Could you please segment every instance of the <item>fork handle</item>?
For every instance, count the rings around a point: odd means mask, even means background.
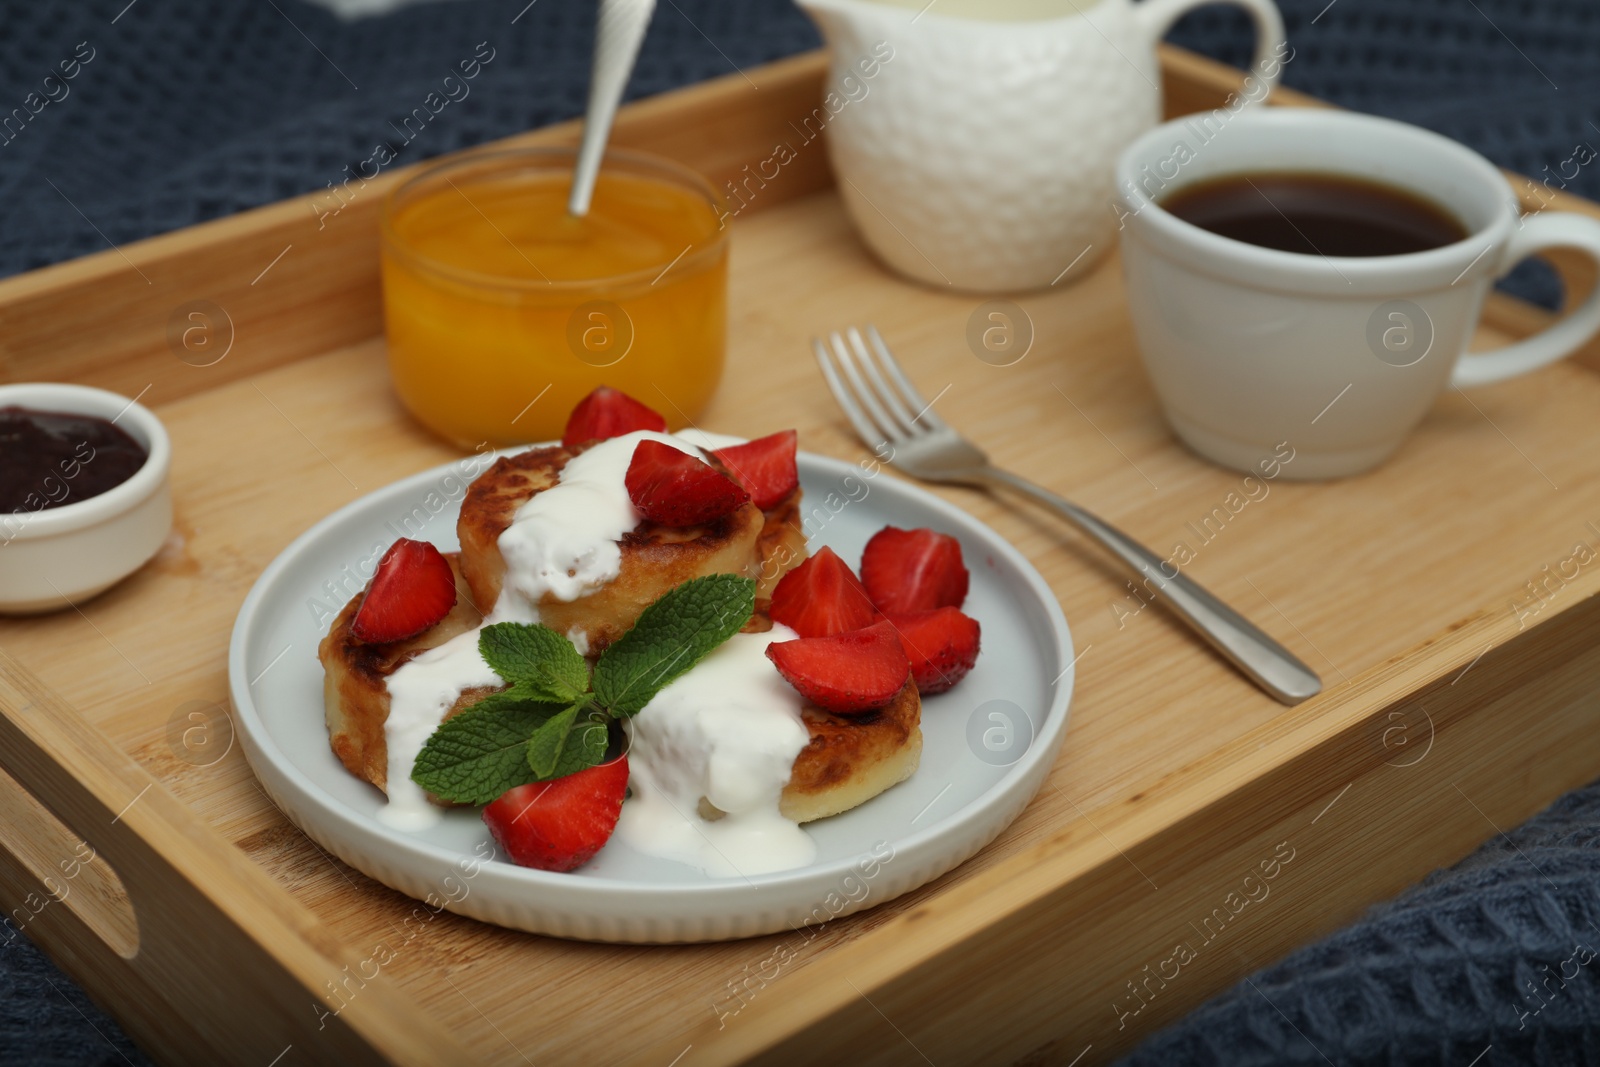
[[[1190,627],[1262,688],[1286,705],[1295,705],[1321,691],[1321,679],[1298,658],[1204,588],[1180,572],[1169,576],[1163,570],[1164,561],[1138,542],[1070,501],[1008,471],[988,466],[979,474],[986,485],[1001,485],[1017,491],[1050,508],[1098,542],[1146,581],[1146,586],[1160,592],[1168,604]]]

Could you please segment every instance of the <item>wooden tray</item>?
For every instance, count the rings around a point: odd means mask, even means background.
[[[1322,697],[1287,712],[1248,684],[1154,607],[1137,613],[1124,578],[1054,521],[964,490],[941,491],[1011,538],[1060,594],[1082,655],[1067,747],[1045,789],[996,844],[936,883],[853,919],[755,941],[673,948],[591,945],[532,937],[433,912],[332,861],[285,821],[258,789],[227,728],[224,652],[234,614],[256,574],[295,534],[352,497],[452,456],[402,415],[387,388],[380,333],[375,212],[395,172],[357,190],[338,216],[318,220],[326,200],[294,200],[0,282],[0,361],[6,378],[82,381],[143,397],[171,428],[178,527],[164,553],[133,580],[72,612],[0,624],[0,903],[150,1051],[167,1062],[635,1063],[828,1062],[1088,1062],[1106,1059],[1254,968],[1335,927],[1600,772],[1600,568],[1565,562],[1600,535],[1600,456],[1593,433],[1600,397],[1594,353],[1507,384],[1445,397],[1400,454],[1373,475],[1328,485],[1274,484],[1199,550],[1195,576],[1278,635],[1331,682]],[[812,144],[762,189],[735,225],[730,372],[705,424],[734,433],[797,425],[809,450],[859,456],[805,349],[813,332],[874,320],[940,401],[943,412],[1008,466],[1069,493],[1155,547],[1174,543],[1239,485],[1239,476],[1198,461],[1172,441],[1136,361],[1115,257],[1069,289],[1019,298],[1038,328],[1033,352],[1009,369],[975,361],[962,338],[976,299],[917,288],[888,275],[863,251],[831,191],[823,148]],[[811,54],[629,106],[617,128],[620,142],[675,157],[725,181],[767,156],[818,99],[824,62]],[[1238,73],[1167,49],[1165,98],[1174,114],[1220,105]],[[168,337],[201,300],[221,362],[194,367]],[[1545,321],[1538,310],[1495,296],[1480,343],[1496,344]],[[1519,181],[1529,208],[1597,209]],[[1591,273],[1561,261],[1571,292],[1587,291]],[[513,141],[573,140],[570,123]]]

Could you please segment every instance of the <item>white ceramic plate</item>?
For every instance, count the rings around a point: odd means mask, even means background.
[[[1037,571],[1001,537],[960,510],[903,481],[843,462],[801,453],[807,536],[855,563],[870,536],[886,524],[939,529],[960,539],[972,582],[965,609],[982,624],[982,651],[976,668],[953,690],[924,700],[922,766],[909,780],[841,816],[807,824],[818,845],[817,861],[805,868],[744,878],[711,878],[694,868],[638,853],[614,838],[587,866],[569,875],[523,868],[499,858],[476,809],[455,809],[429,831],[411,835],[379,823],[380,792],[346,772],[330,750],[323,713],[323,673],[315,651],[332,615],[362,585],[357,572],[400,535],[425,538],[448,550],[456,547],[455,514],[473,470],[458,463],[421,473],[355,501],[312,527],[268,565],[239,610],[229,651],[230,690],[242,749],[269,797],[314,841],[352,866],[402,893],[480,920],[537,933],[601,941],[674,942],[731,939],[791,929],[874,906],[930,881],[970,857],[1013,821],[1040,786],[1062,745],[1074,672],[1071,637],[1059,605]]]

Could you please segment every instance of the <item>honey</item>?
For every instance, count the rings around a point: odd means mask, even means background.
[[[620,389],[662,412],[674,430],[696,419],[720,381],[725,351],[727,240],[722,203],[704,179],[665,161],[613,151],[601,169],[589,215],[576,219],[566,212],[574,154],[565,148],[477,154],[424,172],[395,191],[385,209],[382,268],[389,366],[400,401],[430,430],[466,449],[558,439],[568,411],[601,383]]]

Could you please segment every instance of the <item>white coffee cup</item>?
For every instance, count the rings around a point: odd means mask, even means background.
[[[1086,273],[1116,240],[1107,205],[1117,153],[1161,119],[1161,73],[1155,46],[1180,15],[1207,0],[796,0],[817,23],[828,45],[831,67],[823,99],[812,113],[796,122],[786,148],[797,154],[823,131],[842,198],[865,242],[894,270],[929,285],[979,292],[1041,289]],[[1256,28],[1255,62],[1235,99],[1239,107],[1265,99],[1291,56],[1273,0],[1230,0],[1250,13]]]
[[[1331,110],[1287,108],[1235,114],[1203,113],[1166,123],[1131,143],[1116,165],[1116,193],[1127,294],[1142,359],[1172,428],[1194,452],[1226,466],[1249,471],[1287,442],[1296,458],[1281,468],[1285,478],[1314,479],[1352,475],[1374,467],[1391,455],[1444,389],[1482,385],[1522,374],[1567,356],[1600,330],[1600,290],[1552,327],[1520,342],[1486,353],[1465,354],[1492,282],[1541,248],[1576,248],[1600,261],[1600,221],[1572,213],[1522,214],[1507,179],[1483,156],[1438,134],[1391,120]],[[1191,183],[1227,175],[1275,172],[1352,176],[1397,186],[1448,210],[1470,232],[1467,238],[1432,250],[1391,256],[1332,257],[1279,251],[1220,236],[1180,219],[1160,206],[1162,200]]]

